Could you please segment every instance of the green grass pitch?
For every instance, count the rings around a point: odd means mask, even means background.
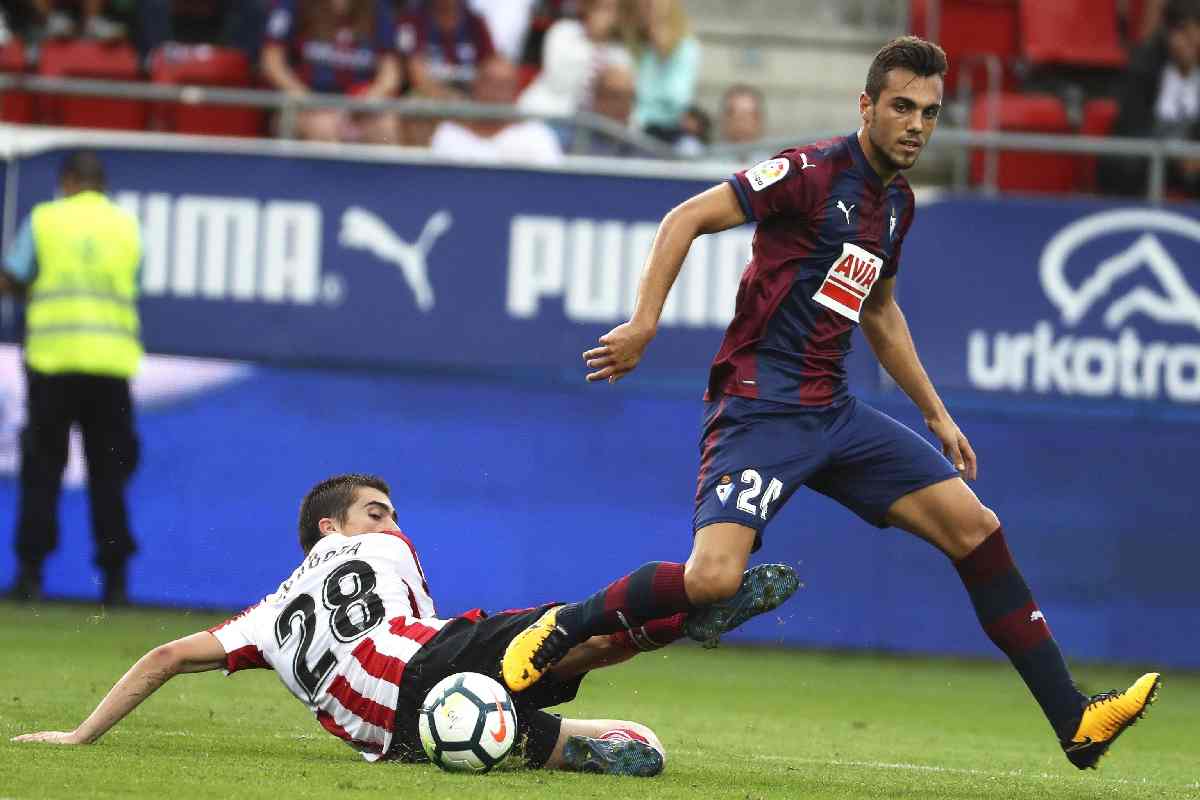
[[[136,610],[106,614],[84,606],[48,605],[35,609],[0,603],[0,798],[271,798],[392,796],[430,798],[605,798],[1006,798],[1200,798],[1200,674],[1166,674],[1158,703],[1114,747],[1098,772],[1080,773],[1068,764],[1016,674],[1004,664],[728,647],[707,651],[684,644],[590,675],[577,702],[559,709],[570,716],[632,718],[653,726],[669,751],[664,776],[645,780],[509,770],[482,776],[448,775],[429,765],[369,764],[324,732],[268,671],[223,677],[219,672],[178,676],[97,744],[75,748],[10,743],[16,733],[74,727],[132,662],[154,645],[203,628],[221,619],[213,614]],[[1126,686],[1138,670],[1084,667],[1076,673],[1092,690]]]

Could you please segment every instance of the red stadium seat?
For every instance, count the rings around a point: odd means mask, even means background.
[[[1083,113],[1083,119],[1079,133],[1088,136],[1108,136],[1111,132],[1119,112],[1119,107],[1116,100],[1109,98],[1098,98],[1085,103]],[[1087,155],[1077,157],[1077,189],[1086,192],[1097,192],[1096,174],[1097,166],[1097,156]]]
[[[932,5],[937,6],[937,38],[948,56],[950,70],[946,77],[946,91],[950,92],[956,88],[964,68],[970,69],[973,90],[978,94],[987,88],[986,75],[980,62],[982,56],[995,56],[1004,67],[1002,89],[1011,90],[1016,84],[1012,69],[1019,52],[1018,25],[1018,0],[932,0]],[[930,19],[931,0],[916,0],[912,0],[910,8],[914,34],[928,36],[934,20]]]
[[[136,50],[126,43],[107,44],[83,40],[49,41],[42,44],[39,62],[39,74],[49,77],[79,78],[121,81],[137,81],[141,79]],[[40,95],[39,102],[42,120],[47,123],[67,126],[131,130],[144,130],[147,116],[147,102],[78,95]]]
[[[1133,43],[1144,41],[1150,35],[1151,31],[1144,30],[1144,26],[1146,10],[1146,0],[1127,0],[1125,7],[1125,17],[1124,30],[1127,40]]]
[[[1120,39],[1115,0],[1021,0],[1020,11],[1021,51],[1031,66],[1057,66],[1112,69],[1121,68],[1127,63],[1127,54]]]
[[[241,50],[205,45],[190,46],[171,43],[159,48],[151,58],[150,77],[154,83],[233,88],[250,88],[253,82],[252,67],[246,55]],[[160,104],[159,112],[160,120],[166,129],[180,133],[252,137],[262,135],[266,115],[258,108],[221,105],[201,105],[182,103]]]
[[[1004,191],[1069,192],[1073,190],[1076,179],[1076,165],[1073,157],[1064,154],[1023,151],[999,151],[998,156],[997,187]],[[1071,126],[1063,103],[1057,96],[1038,94],[1003,94],[996,97],[995,129],[1002,131],[1063,134],[1071,132]],[[980,97],[974,102],[971,114],[971,129],[976,130],[988,130],[988,98]],[[983,181],[984,154],[978,151],[972,154],[972,179],[977,185]]]
[[[9,90],[0,93],[0,121],[12,123],[28,123],[34,119],[32,99],[27,92]],[[24,47],[20,41],[15,39],[0,48],[0,73],[24,73],[26,65]]]

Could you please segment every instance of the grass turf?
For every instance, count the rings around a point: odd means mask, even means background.
[[[365,795],[375,791],[422,798],[669,798],[1072,798],[1200,798],[1200,674],[1165,675],[1161,697],[1146,718],[1123,736],[1097,772],[1080,773],[1068,764],[1016,674],[1004,664],[729,647],[710,651],[679,645],[588,677],[579,700],[559,710],[570,716],[637,719],[653,726],[669,751],[665,775],[649,780],[507,770],[484,776],[448,775],[429,765],[369,764],[322,730],[267,670],[228,677],[212,673],[176,677],[95,746],[74,748],[10,743],[16,733],[75,727],[131,663],[156,644],[204,628],[222,618],[214,614],[137,610],[105,614],[84,606],[47,605],[36,609],[0,603],[0,798],[270,798]],[[1094,690],[1128,685],[1136,669],[1081,668],[1076,676]]]

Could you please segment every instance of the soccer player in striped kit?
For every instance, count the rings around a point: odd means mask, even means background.
[[[901,172],[913,165],[935,129],[942,106],[946,57],[940,47],[912,36],[885,44],[871,65],[858,103],[863,127],[854,134],[787,150],[682,203],[663,219],[646,263],[633,318],[600,338],[600,345],[584,353],[589,381],[615,382],[635,368],[652,339],[668,294],[694,238],[755,221],[752,259],[741,278],[734,316],[709,374],[691,555],[686,564],[652,563],[634,572],[629,582],[648,587],[634,603],[642,616],[662,616],[725,600],[739,590],[746,564],[771,518],[801,485],[831,497],[877,527],[897,526],[930,542],[952,560],[987,635],[1009,657],[1045,714],[1070,761],[1080,769],[1093,767],[1118,735],[1141,716],[1158,689],[1159,674],[1147,673],[1126,690],[1087,697],[1077,689],[1045,619],[1010,554],[999,519],[966,485],[976,477],[976,455],[927,377],[894,294],[904,240],[914,220],[914,196]],[[590,632],[606,601],[601,598],[552,610],[508,649],[503,672],[515,691],[537,680],[540,669]],[[913,431],[848,394],[844,363],[854,327],[859,325],[883,367],[917,405],[941,447],[941,454]]]
[[[366,760],[426,761],[418,735],[418,711],[428,691],[446,676],[470,670],[499,678],[500,657],[511,640],[544,614],[548,606],[487,616],[479,608],[451,618],[439,618],[413,542],[398,527],[387,484],[375,475],[337,475],[313,486],[301,505],[298,536],[306,557],[273,594],[221,624],[153,649],[133,665],[82,724],[71,732],[43,732],[16,737],[16,741],[82,744],[94,742],[175,674],[223,669],[227,674],[251,668],[273,669],[286,688],[312,711],[321,727],[358,751]],[[628,625],[581,643],[533,690],[513,698],[526,766],[649,777],[661,773],[666,753],[649,727],[628,721],[563,719],[541,709],[572,700],[588,670],[612,665],[685,636],[686,614],[643,620],[619,606],[612,610]],[[692,615],[697,624],[733,628],[701,612]]]

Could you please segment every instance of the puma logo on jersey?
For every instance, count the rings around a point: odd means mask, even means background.
[[[1040,610],[1036,610],[1031,613],[1029,620],[1031,622],[1035,622],[1039,620],[1045,621],[1044,614]]]
[[[842,254],[830,268],[824,281],[813,297],[815,302],[855,322],[859,322],[859,315],[863,303],[881,274],[883,262],[881,258],[858,246],[847,242],[843,244]]]
[[[807,154],[802,152],[800,155],[801,161],[801,171],[806,169],[811,168],[816,166],[816,164],[809,163],[807,158]]]
[[[848,208],[844,203],[844,201],[840,200],[837,203],[837,208],[843,212],[846,218],[846,223],[850,225],[850,212],[855,208],[855,204],[851,204]]]

